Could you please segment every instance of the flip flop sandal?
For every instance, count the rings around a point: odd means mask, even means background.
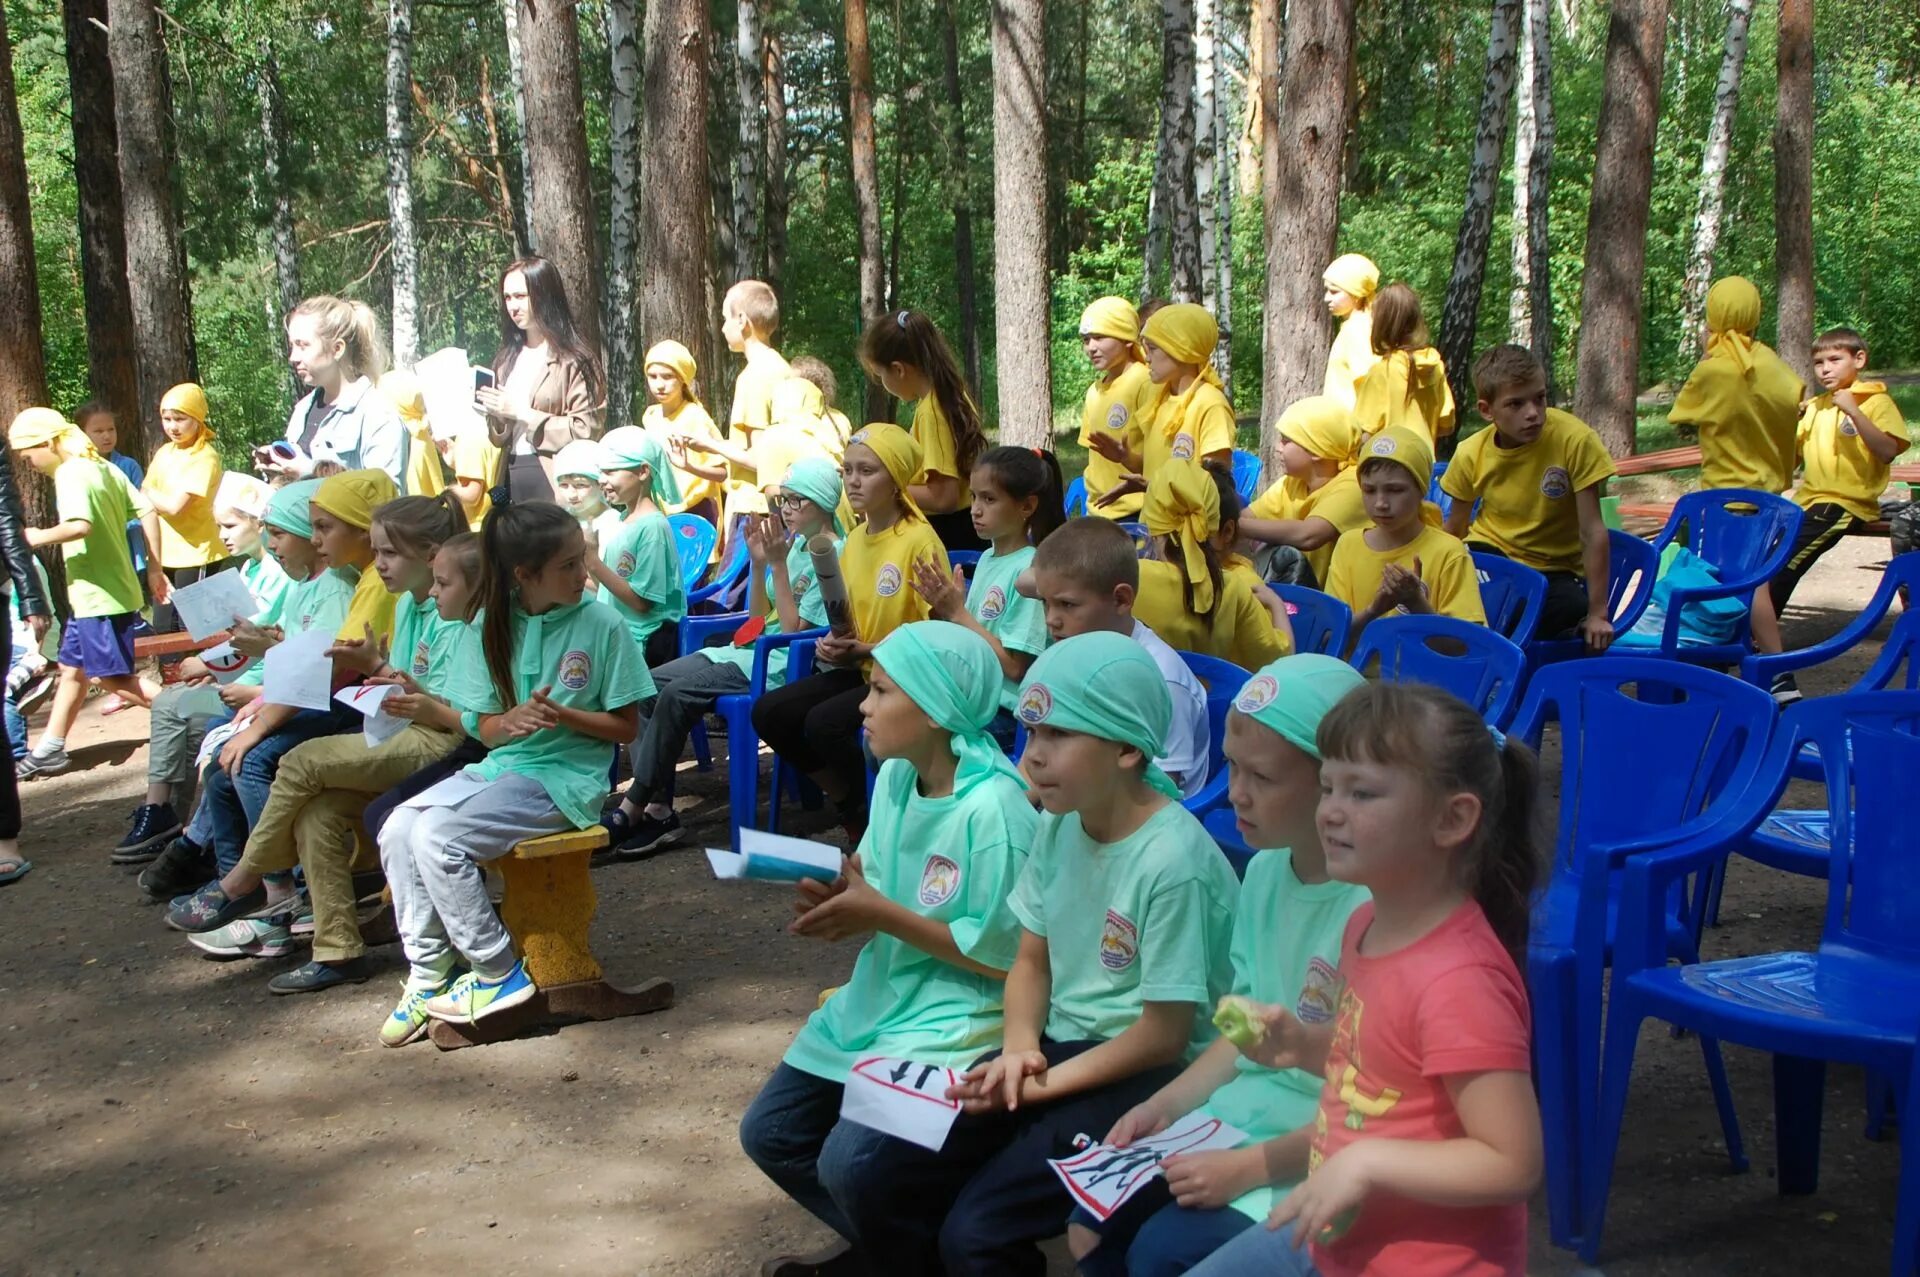
[[[33,868],[32,862],[22,859],[0,860],[0,866],[11,866],[7,868],[0,868],[0,885],[6,885],[24,878]]]

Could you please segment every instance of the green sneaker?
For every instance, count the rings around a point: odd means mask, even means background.
[[[510,972],[498,981],[485,981],[470,972],[459,979],[445,992],[428,1000],[425,1008],[426,1014],[434,1018],[454,1022],[472,1023],[485,1016],[509,1009],[532,999],[537,990],[522,961],[517,961]]]
[[[432,1021],[426,1010],[427,1000],[446,989],[417,989],[410,985],[404,985],[402,997],[380,1029],[379,1038],[383,1046],[396,1047],[407,1045],[425,1035]]]

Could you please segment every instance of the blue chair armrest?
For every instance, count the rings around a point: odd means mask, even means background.
[[[1756,654],[1743,659],[1739,674],[1743,680],[1763,689],[1769,688],[1774,678],[1783,673],[1795,672],[1823,664],[1852,649],[1868,636],[1884,617],[1884,612],[1864,611],[1840,631],[1822,642],[1800,649],[1774,654]]]
[[[1676,884],[1717,864],[1728,852],[1729,845],[1721,831],[1711,830],[1666,849],[1647,852],[1629,858],[1622,867],[1616,931],[1613,953],[1613,970],[1616,981],[1637,971],[1659,969],[1666,965],[1669,955],[1667,923],[1669,893]]]
[[[685,617],[680,623],[680,642],[681,656],[696,653],[706,646],[705,640],[715,634],[731,634],[750,619],[747,612],[735,612]]]
[[[1671,655],[1679,649],[1679,633],[1685,607],[1691,603],[1723,598],[1744,597],[1750,602],[1751,595],[1770,581],[1772,573],[1767,573],[1708,586],[1687,587],[1675,586],[1670,590],[1660,648],[1662,655]]]
[[[751,680],[752,694],[757,697],[765,692],[769,654],[776,650],[792,648],[805,643],[805,663],[810,667],[813,642],[827,633],[827,629],[823,627],[804,630],[789,634],[763,635],[755,641]],[[797,652],[790,656],[789,674],[802,660],[801,654]]]

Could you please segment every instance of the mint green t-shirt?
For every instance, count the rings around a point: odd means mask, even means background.
[[[804,539],[794,538],[785,557],[789,582],[795,596],[798,613],[805,629],[827,625],[827,614],[814,572],[813,562]],[[750,679],[754,655],[752,645],[742,647],[728,646],[703,649],[703,654],[715,663],[732,664]],[[788,648],[778,648],[768,653],[766,687],[770,690],[783,685],[789,654]],[[778,607],[769,610],[763,633],[770,635],[781,633]],[[842,541],[835,539],[834,552],[837,558]]]
[[[957,949],[983,966],[1009,968],[1020,951],[1020,925],[1006,901],[1026,859],[1037,818],[1017,780],[995,775],[946,798],[921,797],[918,773],[904,759],[890,758],[879,767],[866,835],[860,840],[860,868],[874,888],[894,903],[947,925]],[[879,1054],[961,1069],[1000,1044],[1005,983],[953,966],[895,937],[879,932],[861,948],[850,976],[807,1021],[787,1052],[786,1062],[802,1072],[840,1083],[862,1057]]]
[[[393,636],[389,651],[389,662],[410,676],[427,694],[444,699],[454,653],[459,647],[459,640],[468,627],[465,622],[446,622],[440,616],[437,604],[430,598],[416,600],[410,593],[398,596],[396,600]]]
[[[1049,644],[1043,603],[1020,594],[1016,588],[1017,577],[1031,565],[1036,550],[1029,546],[1002,557],[989,547],[979,559],[965,600],[968,611],[1009,651],[1038,656]],[[1006,679],[1000,699],[1004,709],[1012,710],[1017,702],[1020,679]]]
[[[600,549],[601,560],[640,597],[653,605],[645,612],[635,611],[617,598],[607,586],[600,586],[598,601],[611,607],[625,622],[635,642],[643,647],[651,635],[663,625],[680,621],[688,608],[671,527],[665,515],[654,513],[620,523]]]
[[[1130,836],[1115,844],[1099,844],[1085,833],[1078,814],[1041,814],[1032,852],[1010,903],[1023,928],[1047,939],[1051,972],[1051,997],[1045,1035],[1058,1042],[1112,1039],[1139,1019],[1144,1001],[1195,1003],[1194,1026],[1187,1056],[1190,1060],[1216,1036],[1210,1019],[1216,1001],[1231,989],[1233,973],[1229,951],[1238,883],[1230,866],[1195,816],[1170,801]]]
[[[76,618],[106,617],[139,611],[145,602],[128,546],[126,525],[151,512],[151,506],[133,489],[118,469],[98,458],[72,457],[63,460],[53,473],[56,521],[84,521],[91,525],[85,537],[61,543],[72,615]]]
[[[279,623],[287,637],[317,629],[337,631],[344,622],[358,581],[359,572],[349,569],[325,569],[312,579],[300,582],[291,582],[282,600]]]
[[[640,651],[619,615],[592,599],[583,598],[579,603],[532,616],[516,608],[513,617],[514,695],[518,703],[542,687],[557,704],[590,712],[617,710],[653,696],[656,688]],[[613,744],[557,726],[499,746],[468,770],[490,781],[510,772],[539,782],[560,812],[578,829],[594,825],[608,787]],[[446,698],[454,707],[477,715],[504,712],[485,661],[463,658],[452,662],[445,689]]]
[[[1371,897],[1366,887],[1334,881],[1306,885],[1294,873],[1290,851],[1263,851],[1252,859],[1241,888],[1232,931],[1233,993],[1264,1003],[1285,1005],[1307,1026],[1331,1023],[1339,997],[1338,965],[1345,928],[1352,911]],[[1235,1076],[1218,1089],[1199,1110],[1247,1133],[1250,1144],[1264,1141],[1311,1124],[1317,1110],[1323,1077],[1298,1069],[1274,1070],[1239,1056]],[[1264,1221],[1279,1195],[1275,1188],[1263,1185],[1236,1199],[1230,1206],[1256,1221]]]
[[[269,553],[262,553],[258,559],[247,560],[240,569],[242,578],[257,606],[257,611],[251,619],[255,625],[267,626],[279,624],[284,599],[293,582],[275,557]]]

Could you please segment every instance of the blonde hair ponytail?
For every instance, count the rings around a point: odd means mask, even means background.
[[[317,337],[324,342],[339,341],[342,345],[341,364],[347,381],[351,381],[363,376],[376,381],[386,370],[386,353],[382,344],[378,317],[371,307],[363,301],[350,301],[331,295],[319,295],[302,301],[289,318],[305,316],[314,320]]]

